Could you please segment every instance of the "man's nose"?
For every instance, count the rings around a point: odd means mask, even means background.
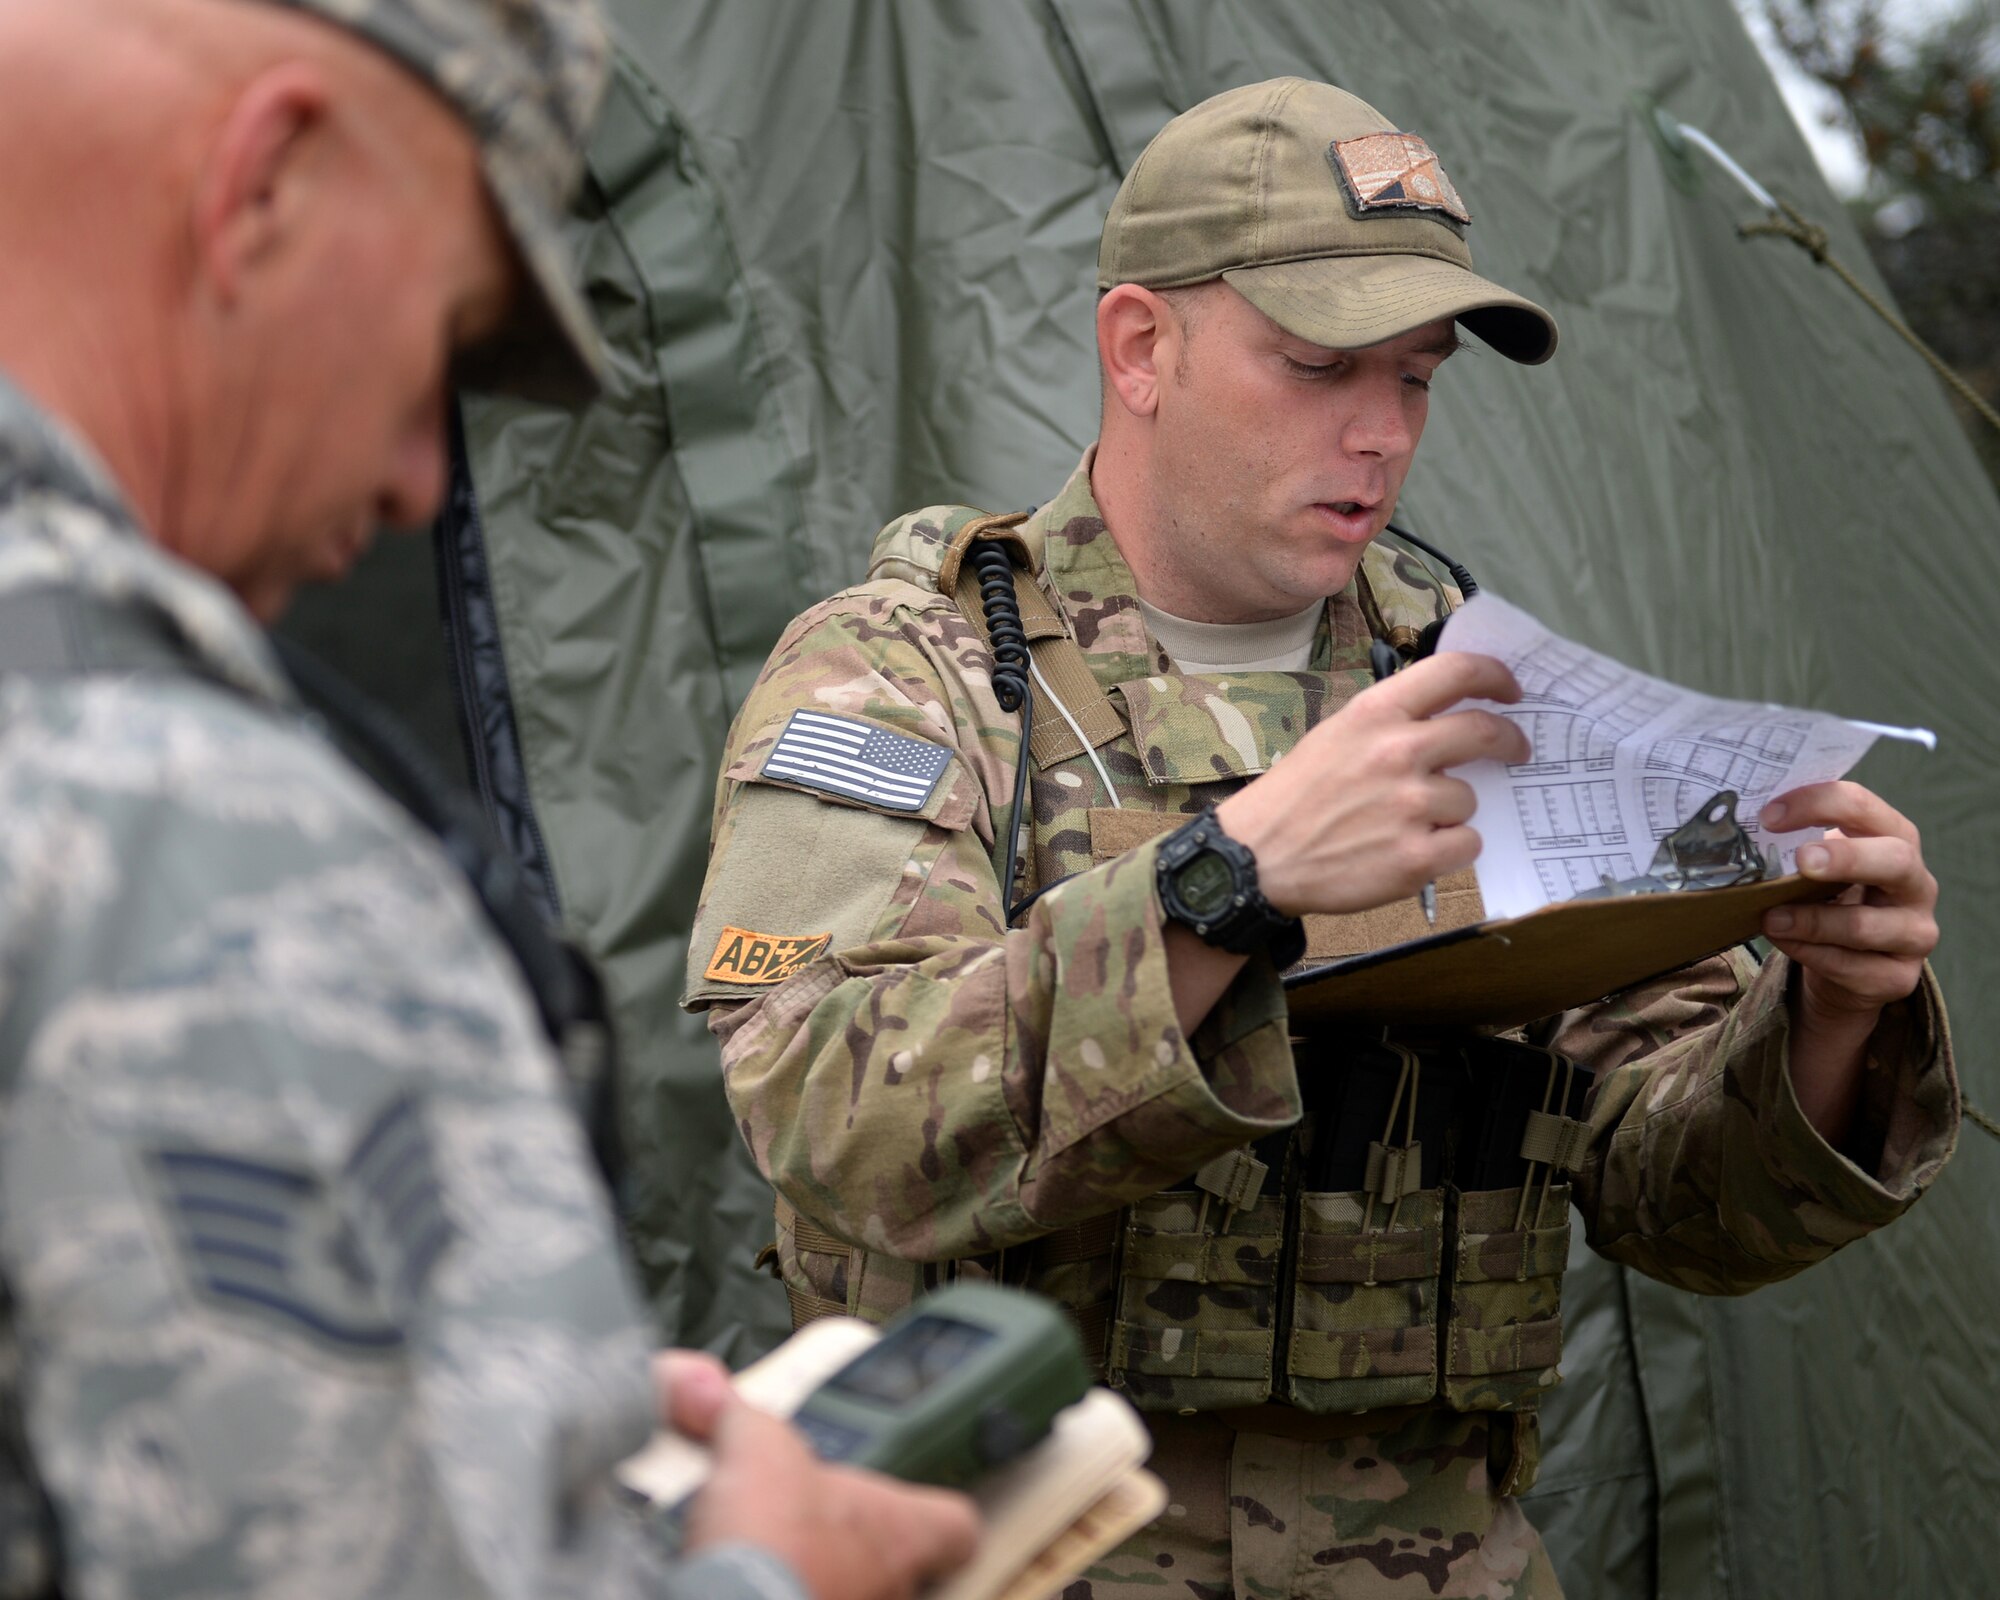
[[[1399,374],[1388,380],[1369,383],[1358,397],[1355,408],[1344,421],[1340,442],[1346,453],[1393,459],[1406,455],[1414,448],[1414,438],[1406,411],[1404,386]]]
[[[442,397],[422,419],[413,422],[396,444],[394,457],[382,488],[377,509],[379,520],[393,527],[414,528],[429,523],[438,512],[444,495],[448,471],[446,436],[445,405]]]

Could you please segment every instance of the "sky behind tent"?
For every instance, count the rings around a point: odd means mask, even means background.
[[[1837,94],[1805,73],[1778,44],[1759,0],[1737,0],[1737,9],[1775,77],[1786,104],[1804,134],[1830,187],[1844,200],[1863,194],[1868,176],[1860,140],[1844,112]],[[1908,36],[1967,8],[1967,0],[1887,0],[1882,10],[1892,36]]]

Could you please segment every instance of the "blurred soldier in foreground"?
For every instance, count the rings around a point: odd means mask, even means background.
[[[1957,1087],[1940,999],[1926,969],[1936,891],[1911,823],[1855,784],[1827,784],[1776,799],[1767,821],[1840,830],[1800,856],[1806,874],[1852,886],[1838,903],[1772,915],[1770,960],[1736,951],[1507,1039],[1475,1035],[1320,1039],[1294,1059],[1279,972],[1305,948],[1300,915],[1328,914],[1349,951],[1423,933],[1413,896],[1476,857],[1472,790],[1447,769],[1480,757],[1523,760],[1519,731],[1460,701],[1518,696],[1500,663],[1463,654],[1425,659],[1372,687],[1371,643],[1410,655],[1457,594],[1383,535],[1460,326],[1509,359],[1540,363],[1556,345],[1548,314],[1471,272],[1467,208],[1432,149],[1351,95],[1291,78],[1226,93],[1171,122],[1125,176],[1099,254],[1102,434],[1069,481],[1025,521],[933,506],[882,531],[867,581],[800,616],[782,638],[731,731],[687,993],[721,1037],[727,1086],[754,1154],[780,1192],[778,1259],[798,1316],[850,1308],[878,1318],[952,1274],[1022,1280],[1069,1303],[1113,1383],[1150,1412],[1171,1511],[1069,1597],[1553,1596],[1557,1580],[1515,1497],[1536,1473],[1538,1396],[1557,1380],[1571,1185],[1595,1246],[1612,1258],[1694,1291],[1731,1294],[1786,1277],[1900,1214],[1937,1173],[1956,1137]],[[1025,806],[1015,801],[1023,722],[1000,693],[1009,561],[1018,567],[1036,701]]]
[[[519,977],[444,855],[309,728],[259,631],[303,580],[338,577],[380,522],[420,524],[441,496],[448,363],[471,351],[487,381],[586,392],[596,349],[554,235],[600,81],[605,44],[587,0],[8,0],[0,20],[0,510],[0,1595],[673,1595],[718,1600],[897,1597],[968,1552],[975,1526],[964,1502],[818,1466],[790,1429],[737,1407],[713,1362],[667,1357],[655,1375],[606,1204]],[[690,1515],[687,1558],[670,1563],[613,1499],[611,1465],[643,1443],[660,1413],[716,1441],[718,1472]]]

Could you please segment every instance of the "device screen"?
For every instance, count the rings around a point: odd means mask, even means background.
[[[884,1338],[829,1380],[827,1389],[887,1406],[904,1406],[919,1398],[995,1337],[990,1329],[942,1317],[925,1315]]]

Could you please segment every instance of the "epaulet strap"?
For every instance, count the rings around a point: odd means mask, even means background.
[[[1026,511],[976,516],[954,532],[944,547],[937,577],[937,587],[940,593],[958,598],[962,578],[971,576],[964,571],[964,564],[972,544],[983,540],[1001,543],[1007,548],[1012,563],[1018,572],[1031,566],[1033,557],[1027,542],[1017,530],[1030,514]],[[972,584],[973,610],[968,615],[978,614],[976,581]]]
[[[143,672],[172,672],[208,679],[201,658],[186,644],[168,617],[147,607],[118,605],[58,583],[0,593],[0,674],[48,679]]]
[[[1009,551],[1016,600],[1034,668],[1053,693],[1036,694],[1029,749],[1036,764],[1044,769],[1084,754],[1086,740],[1092,749],[1115,741],[1126,732],[1125,722],[1108,694],[1098,683],[1064,619],[1027,568],[1032,558],[1028,544],[1015,531],[1029,513],[1016,512],[974,518],[956,531],[946,546],[937,581],[938,590],[952,598],[966,620],[991,644],[977,574],[965,560],[972,544],[983,539],[1001,542]],[[1084,735],[1081,741],[1061,711],[1065,707]]]

